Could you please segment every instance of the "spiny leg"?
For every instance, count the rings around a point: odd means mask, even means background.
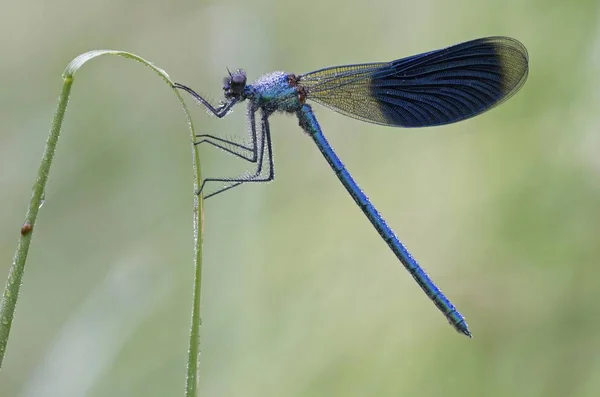
[[[249,135],[250,135],[251,147],[229,140],[212,135],[206,134],[196,135],[196,137],[205,138],[200,141],[193,143],[196,145],[207,143],[213,146],[221,149],[237,157],[252,163],[256,163],[257,161],[258,146],[257,141],[257,136],[255,128],[251,128]],[[234,149],[226,147],[223,144],[231,145],[235,148],[241,149],[251,152],[251,157],[238,152]],[[249,123],[252,127],[255,123],[254,118],[255,111],[249,109]],[[218,142],[213,142],[214,140]]]
[[[232,141],[207,134],[196,135],[196,137],[203,138],[200,142],[194,142],[195,146],[206,142],[227,152],[238,157],[250,162],[256,162],[256,145],[253,141],[253,147],[251,148],[241,144]],[[215,108],[206,100],[192,89],[184,85],[174,82],[173,87],[184,90],[192,96],[197,102],[205,107],[213,114],[219,118],[224,117],[228,112],[238,101],[238,100],[234,98],[227,102],[222,104]],[[211,141],[211,139],[245,150],[250,151],[253,153],[252,157],[248,157],[222,145]],[[255,137],[251,137],[254,141],[255,141]]]
[[[252,147],[248,147],[243,144],[233,141],[235,140],[230,140],[208,134],[197,134],[196,137],[199,138],[204,138],[200,141],[198,141],[193,144],[197,145],[203,143],[204,140],[213,140],[234,146],[234,147],[252,152],[253,148]]]
[[[247,156],[234,150],[235,149],[228,148],[221,144],[212,141],[207,139],[202,140],[194,143],[194,145],[198,145],[204,143],[206,143],[212,146],[220,149],[234,156],[244,160],[251,163],[256,163],[257,159],[257,149],[253,150],[249,148],[244,147],[242,148],[249,151],[253,154],[251,156]],[[242,146],[231,141],[227,141],[223,139],[219,139],[219,141],[225,141],[224,143],[233,145],[236,147]]]
[[[247,182],[268,182],[274,180],[274,168],[272,144],[270,129],[268,121],[268,114],[262,112],[261,119],[261,129],[260,150],[258,153],[258,164],[255,173],[251,175],[235,178],[208,178],[204,180],[198,194],[202,192],[204,187],[207,182],[226,182],[230,184],[222,188],[205,196],[204,199],[211,197]],[[266,176],[262,175],[264,159],[265,145],[267,149],[268,172]],[[251,112],[250,123],[252,133],[256,138],[256,126],[254,112]]]
[[[252,149],[242,144],[240,144],[232,141],[207,134],[195,135],[199,138],[203,138],[202,140],[194,143],[196,145],[206,142],[227,152],[238,157],[250,162],[255,162],[256,153],[255,144]],[[206,100],[192,89],[184,85],[174,82],[173,87],[184,90],[192,96],[196,101],[207,109],[214,115],[220,118],[224,117],[229,111],[238,101],[236,98],[232,99],[227,102],[222,104],[215,108]],[[210,139],[218,141],[245,150],[250,151],[253,153],[252,157],[248,157],[222,145],[211,141]]]
[[[199,145],[203,143],[207,143],[237,157],[252,163],[257,163],[258,151],[256,130],[253,126],[250,133],[251,147],[234,141],[207,134],[200,134],[195,136],[202,139],[194,143],[194,145]],[[224,117],[228,112],[239,100],[233,99],[215,108],[206,100],[192,89],[179,83],[174,83],[174,87],[185,91],[191,95],[197,102],[207,108],[211,113],[220,118]],[[245,150],[251,153],[249,156],[239,152],[234,149],[226,147],[225,145],[230,145],[235,148]],[[255,126],[254,117],[255,111],[250,112],[251,125]],[[209,178],[204,181],[200,190],[201,192],[205,183],[214,178]]]
[[[250,134],[253,147],[252,150],[253,153],[251,158],[245,157],[223,146],[207,140],[206,142],[227,152],[250,162],[255,163],[258,161],[258,170],[261,170],[264,155],[265,133],[263,129],[261,129],[261,133],[260,140],[256,128],[256,122],[255,120],[256,110],[249,109],[248,114],[248,124],[250,127]],[[198,192],[199,195],[203,192],[206,182],[237,182],[243,179],[242,177],[234,179],[228,178],[205,178]],[[242,183],[234,183],[205,196],[204,198],[208,198],[236,186]],[[250,176],[246,176],[246,178],[250,178]],[[219,139],[223,140],[225,139],[219,138]]]
[[[257,169],[261,171],[264,154],[265,136],[265,131],[261,128],[261,135],[259,139],[256,127],[256,122],[255,118],[256,110],[249,109],[248,118],[248,124],[250,127],[250,134],[252,138],[254,150],[253,151],[253,163],[258,162]],[[205,196],[204,197],[205,199],[230,189],[241,184],[241,180],[249,178],[251,176],[244,176],[246,177],[232,178],[205,178],[197,194],[201,194],[202,193],[207,182],[235,182]],[[233,154],[237,154],[222,146],[209,141],[206,142]]]
[[[257,152],[256,135],[252,134],[250,135],[252,148],[240,143],[208,134],[200,134],[195,136],[202,139],[199,141],[193,143],[197,145],[204,143],[208,143],[213,146],[221,149],[237,157],[252,163],[256,163]],[[222,104],[218,108],[213,107],[210,103],[192,89],[179,83],[174,83],[174,87],[181,89],[187,92],[200,104],[206,107],[211,113],[220,118],[224,117],[228,112],[239,100],[233,99],[226,103]],[[253,153],[251,156],[247,156],[238,152],[219,143],[213,142],[213,140]]]
[[[228,101],[228,102],[220,104],[217,108],[214,107],[206,100],[189,87],[183,85],[178,83],[174,83],[173,87],[183,90],[187,92],[199,103],[204,106],[212,113],[217,117],[220,118],[224,117],[229,111],[238,101],[237,99],[233,98]]]
[[[251,133],[255,137],[255,142],[259,142],[259,146],[257,162],[257,169],[253,174],[241,176],[236,178],[208,178],[204,180],[199,192],[203,191],[204,185],[208,182],[225,182],[229,184],[220,189],[205,196],[204,197],[205,199],[238,186],[246,182],[251,182],[255,181],[259,182],[264,181],[269,181],[273,179],[273,172],[272,149],[269,125],[263,112],[263,117],[261,117],[261,128],[260,141],[258,138],[258,134],[256,130],[255,111],[250,111],[249,122]],[[269,176],[261,178],[264,161],[265,144],[267,147],[269,161]]]
[[[267,182],[273,180],[274,173],[271,139],[267,113],[262,112],[261,123],[261,132],[260,147],[258,144],[255,119],[255,114],[256,110],[250,110],[249,123],[251,127],[250,135],[252,143],[252,148],[247,147],[246,145],[207,134],[196,135],[203,140],[193,143],[196,145],[203,143],[207,143],[211,145],[252,163],[258,162],[257,170],[253,175],[237,178],[206,178],[203,182],[197,194],[201,194],[207,182],[230,182],[231,184],[204,197],[205,199],[240,185],[246,182]],[[206,100],[190,88],[178,83],[174,83],[174,87],[186,91],[199,103],[204,106],[213,114],[219,118],[224,117],[234,105],[239,101],[235,98],[215,108]],[[269,167],[269,171],[267,177],[261,177],[264,157],[264,148],[267,144]],[[251,152],[253,156],[246,156],[222,145],[227,144]],[[216,141],[221,143],[212,142],[211,139]]]

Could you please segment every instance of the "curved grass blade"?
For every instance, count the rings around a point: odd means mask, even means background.
[[[100,56],[107,55],[114,55],[135,60],[150,68],[155,72],[173,88],[173,83],[166,72],[140,57],[134,54],[123,51],[109,50],[94,50],[78,56],[69,63],[62,74],[63,80],[63,86],[37,176],[33,186],[32,193],[27,213],[21,230],[21,234],[11,267],[0,305],[0,369],[5,355],[17,301],[24,272],[27,257],[38,213],[44,196],[47,180],[55,153],[75,74],[85,63]],[[188,364],[186,380],[186,396],[195,396],[197,392],[198,376],[200,309],[202,258],[202,197],[195,194],[201,183],[201,173],[198,150],[196,146],[192,145],[194,182],[193,190],[194,194],[194,265],[195,269],[192,318],[188,356]],[[192,143],[195,138],[195,132],[191,117],[185,103],[177,90],[173,89],[185,112],[189,127]]]

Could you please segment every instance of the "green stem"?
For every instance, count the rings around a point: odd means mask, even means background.
[[[21,232],[21,237],[19,241],[9,273],[0,305],[0,368],[3,361],[7,346],[17,301],[22,281],[26,261],[32,236],[32,230],[35,225],[39,209],[43,203],[45,189],[50,169],[55,152],[73,80],[71,76],[65,77],[56,112],[52,122],[50,133],[33,188],[29,206]]]
[[[199,380],[200,350],[201,300],[202,259],[203,217],[203,204],[202,195],[197,194],[201,184],[201,172],[198,145],[192,145],[192,152],[194,175],[194,218],[193,222],[194,232],[194,270],[193,297],[189,344],[188,353],[188,359],[186,385],[186,397],[195,397],[199,395]],[[183,100],[182,103],[189,123],[192,142],[195,142],[195,132],[189,112]]]

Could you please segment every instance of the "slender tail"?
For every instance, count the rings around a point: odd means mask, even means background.
[[[412,256],[401,242],[351,176],[324,136],[310,106],[305,104],[297,113],[302,128],[311,135],[315,143],[341,182],[354,200],[392,251],[410,273],[422,289],[444,315],[452,326],[460,333],[472,337],[465,319],[445,295],[440,290]]]

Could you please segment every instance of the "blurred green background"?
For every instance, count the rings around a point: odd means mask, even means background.
[[[488,35],[511,35],[527,45],[531,61],[529,80],[513,100],[478,118],[442,128],[403,130],[361,123],[315,105],[317,116],[332,145],[398,235],[467,318],[475,339],[457,335],[409,276],[351,200],[309,138],[301,132],[294,117],[278,116],[272,119],[276,166],[276,182],[239,188],[205,202],[201,391],[203,396],[598,396],[600,392],[600,243],[600,9],[598,1],[447,0],[301,1],[110,1],[78,2],[74,0],[1,2],[0,7],[0,201],[0,276],[4,284],[61,87],[61,73],[70,59],[92,48],[126,49],[154,62],[177,80],[218,101],[226,68],[246,68],[250,81],[273,69],[299,73],[337,64],[390,60]],[[0,376],[0,396],[170,396],[183,394],[192,288],[192,179],[189,137],[183,112],[169,88],[149,69],[123,58],[103,57],[88,64],[77,74],[46,197],[35,231],[8,350]],[[227,136],[246,137],[243,107],[221,121],[194,106],[193,115],[200,131]],[[204,175],[233,175],[244,172],[246,165],[214,150],[202,150]]]

